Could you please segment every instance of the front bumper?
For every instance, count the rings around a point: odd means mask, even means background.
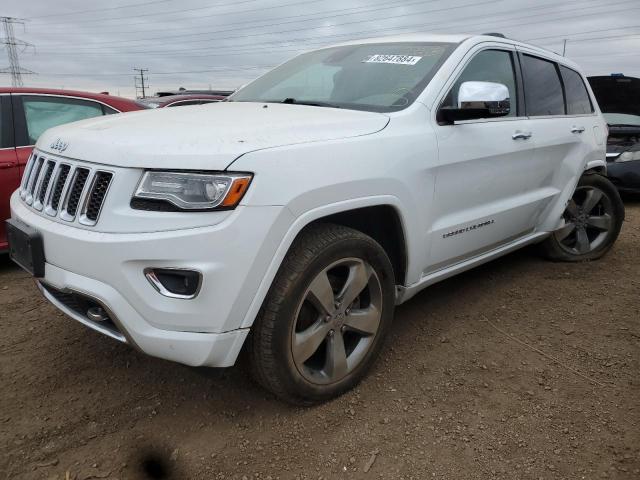
[[[46,260],[44,277],[38,280],[46,298],[71,317],[94,329],[133,346],[150,355],[190,365],[224,367],[233,364],[248,333],[248,328],[240,328],[276,248],[279,226],[290,222],[290,213],[281,207],[240,207],[220,223],[212,226],[170,231],[142,233],[104,233],[54,222],[31,210],[14,194],[11,200],[12,217],[39,231],[43,238]],[[202,273],[202,286],[197,297],[190,300],[164,297],[150,284],[143,274],[146,267],[165,268],[177,267],[196,270]],[[105,308],[113,319],[115,327],[106,329],[99,323],[93,322],[55,296],[56,292],[79,294]]]
[[[128,344],[149,355],[193,366],[227,367],[233,365],[248,333],[248,329],[239,329],[221,333],[200,333],[163,330],[152,327],[138,313],[115,289],[101,282],[69,272],[49,264],[46,267],[47,272],[44,280],[38,280],[38,285],[45,298],[67,315],[88,327],[117,340]],[[106,326],[101,323],[92,322],[86,315],[72,307],[69,303],[64,301],[55,292],[82,295],[93,300],[108,311],[114,327]]]

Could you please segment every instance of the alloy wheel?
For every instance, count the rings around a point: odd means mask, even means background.
[[[591,252],[603,245],[613,225],[614,208],[611,199],[601,189],[591,186],[582,186],[577,188],[564,213],[565,225],[553,234],[563,250],[575,255],[583,255]]]
[[[360,364],[370,349],[380,326],[382,311],[382,286],[374,269],[364,260],[357,258],[345,258],[333,263],[321,271],[310,284],[297,308],[294,326],[291,336],[291,350],[294,363],[301,375],[310,382],[317,384],[327,384],[337,382],[344,378]]]

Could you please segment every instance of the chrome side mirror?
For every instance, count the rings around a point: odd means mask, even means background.
[[[441,110],[441,117],[445,120],[451,123],[456,121],[498,117],[509,115],[511,110],[510,105],[510,97],[508,87],[503,84],[493,82],[473,81],[468,81],[461,84],[458,91],[458,98],[457,107],[443,107]]]
[[[510,104],[509,91],[507,86],[499,83],[476,81],[463,82],[459,89],[458,96],[458,108],[462,109],[471,108],[483,108],[488,109],[491,116],[504,116],[509,114],[510,110]]]

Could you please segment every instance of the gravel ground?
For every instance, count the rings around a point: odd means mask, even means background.
[[[331,479],[335,478],[452,479],[527,479],[640,478],[640,200],[627,202],[627,219],[615,248],[601,261],[583,264],[548,263],[529,250],[521,251],[432,287],[397,309],[395,327],[383,356],[368,378],[355,390],[330,403],[306,410],[282,404],[251,383],[241,365],[227,370],[194,369],[145,356],[85,328],[60,314],[43,300],[27,275],[0,257],[0,478],[15,479],[163,478],[192,479]]]

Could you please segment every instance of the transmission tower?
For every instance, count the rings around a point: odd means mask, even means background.
[[[149,82],[145,83],[148,79],[145,74],[149,69],[137,68],[133,68],[134,72],[135,71],[140,73],[134,76],[134,85],[137,97],[140,97],[137,92],[141,92],[141,98],[146,98],[146,89],[149,87],[148,83]]]
[[[15,38],[14,33],[13,24],[24,24],[23,20],[12,17],[0,17],[0,21],[2,24],[5,36],[0,39],[0,45],[4,45],[8,53],[9,67],[0,69],[0,74],[11,74],[12,87],[23,87],[22,74],[33,74],[34,72],[20,67],[18,53],[18,47],[23,47],[23,50],[34,45]]]

